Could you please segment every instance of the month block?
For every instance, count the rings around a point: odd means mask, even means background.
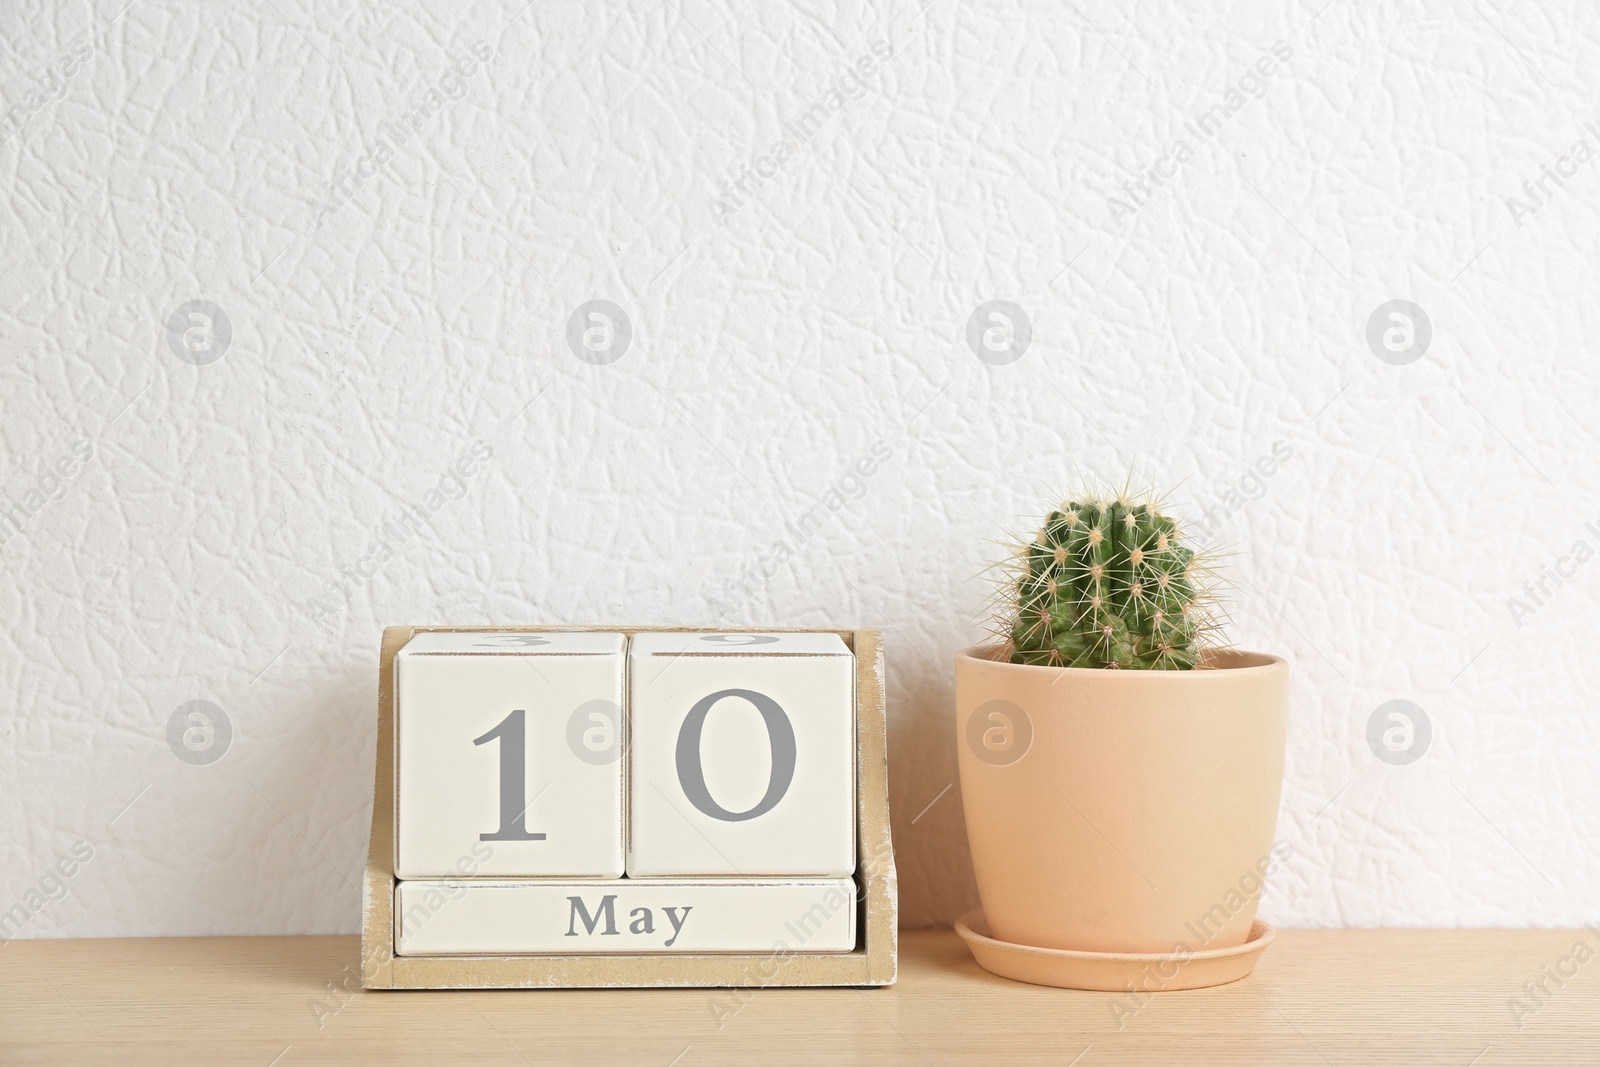
[[[395,905],[397,955],[630,954],[744,952],[834,952],[854,950],[856,938],[856,889],[851,879],[822,879],[775,882],[716,880],[624,880],[545,882],[404,881],[397,886]]]
[[[396,875],[401,878],[457,878],[468,875],[618,877],[623,871],[625,717],[622,712],[626,641],[622,634],[433,632],[417,634],[396,653]]]
[[[630,877],[697,876],[848,876],[855,870],[855,662],[840,636],[830,633],[652,633],[635,634],[630,644],[630,823],[627,870]]]

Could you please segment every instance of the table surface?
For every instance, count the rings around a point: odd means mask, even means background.
[[[899,983],[878,990],[365,992],[358,988],[358,943],[354,936],[16,941],[0,944],[0,1064],[255,1064],[282,1067],[314,1063],[449,1064],[855,1064],[1218,1064],[1598,1064],[1600,1049],[1600,935],[1584,931],[1285,931],[1249,978],[1228,987],[1122,999],[1117,1011],[1109,994],[1055,990],[1005,981],[980,970],[951,931],[902,932]]]

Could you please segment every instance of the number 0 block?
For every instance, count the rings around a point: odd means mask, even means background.
[[[621,634],[433,632],[416,635],[396,654],[395,709],[397,758],[396,873],[399,878],[458,878],[466,875],[619,877],[623,870],[623,763],[626,723],[622,713],[625,639]]]
[[[855,871],[855,661],[845,643],[834,633],[640,633],[630,647],[630,824],[627,870],[630,877],[687,876],[848,876]]]

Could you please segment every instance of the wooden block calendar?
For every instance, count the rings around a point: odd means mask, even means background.
[[[372,832],[363,896],[363,984],[368,988],[459,988],[875,986],[894,982],[897,888],[888,823],[882,645],[876,631],[702,630],[632,627],[390,627],[385,632],[380,662],[377,762]]]

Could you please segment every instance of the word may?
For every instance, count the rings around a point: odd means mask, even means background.
[[[1508,998],[1507,1007],[1520,1030],[1525,1026],[1527,1019],[1542,1009],[1567,982],[1577,977],[1582,966],[1595,957],[1595,951],[1587,942],[1581,940],[1574,943],[1568,953],[1560,957],[1552,964],[1547,964],[1541,969],[1537,978],[1525,981],[1522,986],[1526,999]],[[1589,933],[1600,939],[1600,926],[1587,927]]]
[[[1113,222],[1119,225],[1148,203],[1161,188],[1178,173],[1179,168],[1195,157],[1196,145],[1203,146],[1214,138],[1226,122],[1252,99],[1260,100],[1267,92],[1269,79],[1278,71],[1280,62],[1286,64],[1293,56],[1294,48],[1280,39],[1271,46],[1270,55],[1264,53],[1224,94],[1221,100],[1185,124],[1184,128],[1195,143],[1181,137],[1168,146],[1164,153],[1134,179],[1121,184],[1127,200],[1108,196],[1108,206]]]
[[[787,166],[826,123],[845,108],[847,101],[858,100],[866,94],[867,85],[862,79],[877,74],[879,61],[887,62],[894,54],[892,46],[881,39],[871,45],[870,54],[863,54],[855,60],[854,67],[837,76],[823,95],[795,118],[783,123],[785,138],[773,142],[768,151],[744,169],[736,178],[722,181],[722,198],[708,198],[707,207],[719,226],[723,226],[728,218],[747,204],[768,181],[778,176],[779,168]]]
[[[1196,523],[1194,532],[1199,542],[1209,541],[1225,522],[1244,508],[1247,504],[1263,498],[1267,492],[1267,482],[1294,454],[1293,447],[1281,439],[1274,442],[1270,453],[1259,456],[1237,481],[1217,490],[1221,501],[1207,508]]]
[[[95,850],[86,840],[80,840],[72,848],[70,853],[58,857],[53,870],[46,873],[35,887],[30,887],[21,900],[0,916],[0,940],[10,940],[51,903],[65,899],[70,893],[68,882],[78,874],[82,867],[94,858]]]
[[[726,603],[713,596],[711,607],[718,622],[723,621],[753,596],[787,564],[828,520],[832,513],[838,513],[867,495],[867,481],[894,455],[893,448],[881,438],[825,491],[822,496],[794,520],[786,523],[783,530],[786,537],[773,542],[770,553],[760,556],[755,565],[747,566],[735,581],[726,583],[722,595],[728,599]]]
[[[1218,903],[1194,921],[1185,924],[1185,929],[1197,939],[1192,947],[1186,940],[1175,943],[1168,957],[1143,965],[1139,981],[1125,983],[1126,1001],[1114,996],[1108,998],[1107,1005],[1118,1029],[1123,1029],[1128,1019],[1138,1014],[1160,990],[1177,977],[1184,965],[1225,927],[1226,923],[1260,895],[1266,880],[1280,864],[1294,858],[1294,848],[1287,841],[1279,841],[1240,877],[1235,888],[1230,889]]]
[[[486,65],[494,53],[486,42],[479,40],[470,47],[472,56],[451,61],[435,86],[428,87],[419,100],[396,118],[378,123],[376,143],[372,151],[359,157],[350,171],[341,163],[323,191],[323,201],[313,200],[311,204],[316,229],[348,203],[358,189],[380,173],[395,157],[399,149],[422,130],[427,120],[441,112],[447,102],[461,99],[466,93],[465,79],[476,74],[480,62]]]
[[[1595,151],[1587,139],[1579,139],[1563,154],[1555,159],[1554,166],[1542,164],[1540,178],[1522,181],[1522,189],[1527,198],[1526,202],[1514,196],[1507,198],[1507,207],[1518,228],[1554,199],[1555,192],[1564,187],[1566,181],[1576,176],[1580,166],[1594,159]],[[1581,128],[1600,141],[1600,126],[1592,119]],[[1550,183],[1554,183],[1555,190],[1550,189]]]
[[[37,484],[23,493],[21,501],[5,505],[0,503],[0,546],[22,533],[25,523],[44,509],[49,502],[59,500],[66,494],[69,482],[77,477],[94,453],[91,441],[80,439],[72,443],[70,451],[57,458],[40,476]]]
[[[569,930],[564,936],[577,936],[576,925],[581,922],[587,934],[593,935],[601,920],[606,922],[599,936],[621,936],[616,924],[615,909],[616,894],[607,894],[602,899],[599,907],[592,916],[580,896],[570,896]],[[652,934],[656,931],[652,908],[640,907],[629,911],[629,932],[636,935]],[[672,936],[663,942],[664,947],[670,947],[675,943],[693,907],[684,906],[680,917],[677,908],[667,907],[662,909],[672,926]]]
[[[71,41],[68,52],[57,59],[53,66],[47,66],[35,74],[36,86],[26,90],[20,103],[13,105],[0,114],[0,144],[4,144],[17,135],[30,118],[44,108],[47,102],[65,96],[67,84],[94,54],[92,41],[80,34]]]
[[[1595,549],[1588,538],[1579,537],[1573,544],[1569,552],[1559,557],[1551,564],[1542,564],[1538,576],[1523,583],[1522,590],[1527,600],[1525,601],[1514,596],[1507,599],[1507,607],[1517,627],[1521,628],[1525,618],[1534,614],[1552,598],[1555,592],[1573,580],[1581,567],[1594,557]],[[1600,543],[1600,529],[1594,520],[1584,526],[1585,533]],[[1554,588],[1546,588],[1553,580]]]
[[[480,440],[462,453],[420,500],[409,505],[394,519],[386,520],[366,551],[354,563],[339,566],[340,579],[325,582],[321,598],[312,598],[303,609],[312,621],[326,629],[327,620],[343,606],[351,602],[359,590],[371,582],[404,545],[418,535],[449,500],[459,500],[467,494],[467,480],[480,470],[494,455],[492,446]]]

